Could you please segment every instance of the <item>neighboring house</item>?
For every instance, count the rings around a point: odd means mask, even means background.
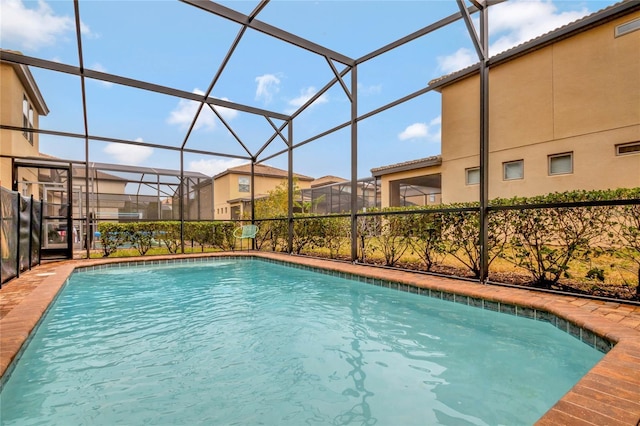
[[[213,207],[214,203],[214,198],[213,187],[211,184],[211,178],[206,178],[192,188],[196,196],[189,198],[187,214],[184,220],[214,220],[214,211]],[[179,212],[177,207],[173,211],[173,219],[179,219]],[[177,198],[174,202],[176,206],[179,204]]]
[[[7,126],[20,127],[38,129],[40,116],[46,116],[49,112],[48,108],[31,72],[27,66],[0,61],[0,123]],[[39,157],[39,137],[38,133],[5,129],[0,129],[0,186],[10,190],[13,186],[12,177],[12,161],[10,157]],[[22,189],[23,195],[28,196],[32,195],[38,200],[40,196],[36,187],[25,185]],[[31,176],[25,174],[24,179],[30,181],[37,182],[38,178],[37,171],[32,169]]]
[[[214,187],[213,191],[214,205],[214,219],[219,220],[241,219],[245,213],[249,214],[251,206],[251,164],[246,164],[228,169],[213,177]],[[254,192],[255,198],[260,198],[266,195],[278,186],[287,181],[288,171],[265,165],[257,164],[254,167]],[[309,189],[314,178],[294,173],[293,175],[299,189]],[[208,185],[204,182],[200,188],[201,193],[210,193],[210,181]]]
[[[95,215],[94,219],[118,220],[122,218],[121,214],[126,204],[127,200],[124,195],[126,186],[128,181],[123,178],[97,170],[90,168],[88,181],[89,185],[89,201],[90,211]],[[86,187],[87,179],[84,165],[73,165],[72,169],[73,207],[73,218],[81,218],[86,216]],[[143,218],[136,215],[135,218]]]
[[[372,176],[380,182],[381,201],[382,207],[441,204],[441,156],[435,156],[371,169]]]
[[[312,189],[324,186],[349,182],[348,180],[337,176],[327,175],[319,178],[314,179],[311,183],[310,188]]]
[[[625,1],[602,10],[491,58],[489,76],[489,198],[538,195],[577,189],[598,190],[628,187],[640,187],[640,2]],[[480,137],[479,78],[477,68],[472,67],[430,82],[442,94],[442,156],[373,169],[372,174],[382,179],[382,206],[399,205],[398,184],[410,182],[415,179],[440,176],[443,203],[474,201],[479,200],[479,141]]]
[[[352,191],[351,182],[345,179],[334,176],[324,176],[313,181],[310,188],[304,189],[300,192],[299,199],[295,199],[298,205],[295,209],[296,212],[301,212],[318,214],[346,213],[351,211]],[[374,178],[366,178],[358,180],[356,187],[356,200],[357,210],[364,210],[372,208],[379,207],[379,196],[377,182]]]

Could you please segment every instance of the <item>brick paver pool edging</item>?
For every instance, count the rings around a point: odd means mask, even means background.
[[[181,256],[161,256],[151,260],[142,258],[124,259],[95,259],[61,263],[20,303],[0,320],[0,374],[6,379],[13,361],[51,302],[73,272],[125,265],[148,265],[208,261],[213,257],[239,258],[254,257],[259,259],[346,278],[468,305],[548,322],[588,344],[606,353],[605,357],[538,421],[539,425],[586,424],[636,425],[640,419],[640,332],[591,312],[575,302],[578,298],[550,295],[527,290],[488,286],[468,282],[401,271],[392,271],[351,264],[277,253],[255,252],[241,253],[237,252]]]

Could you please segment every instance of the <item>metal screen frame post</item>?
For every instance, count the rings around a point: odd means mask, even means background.
[[[293,217],[293,146],[292,148],[293,135],[292,120],[289,120],[288,125],[288,154],[288,225],[287,248],[289,254],[293,253],[293,234],[294,230]]]
[[[184,230],[184,215],[183,198],[184,188],[183,190],[184,182],[184,153],[182,149],[180,152],[180,180],[178,189],[179,205],[180,227],[180,235],[181,253],[183,254],[185,253]]]
[[[44,228],[43,220],[44,216],[44,202],[41,200],[39,200],[40,206],[40,219],[39,217],[40,228],[39,232],[40,232],[39,238],[40,246],[38,252],[38,265],[41,265],[42,255],[43,236]]]
[[[481,59],[480,72],[480,154],[480,237],[480,283],[486,284],[488,277],[489,259],[488,240],[489,242],[488,227],[488,209],[489,201],[488,197],[489,189],[489,69],[488,60],[489,56],[488,15],[488,7],[486,3],[480,11],[480,43],[482,47],[483,55]]]
[[[16,278],[19,278],[21,270],[20,263],[20,232],[21,228],[20,223],[20,203],[22,202],[22,198],[19,192],[17,190],[15,194],[17,198],[17,211],[16,230],[15,228],[17,238],[16,251]],[[17,183],[17,176],[16,181]]]
[[[29,221],[29,240],[28,249],[29,253],[28,256],[28,260],[29,270],[31,269],[32,261],[33,239],[33,200],[34,202],[33,194],[31,194],[30,197]]]
[[[250,217],[252,226],[255,224],[255,163],[256,159],[254,156],[251,160],[250,173],[251,171],[250,182],[250,188],[251,206]],[[255,237],[251,241],[251,249],[255,251]]]
[[[488,172],[489,158],[489,61],[488,14],[488,3],[484,0],[470,0],[478,10],[480,15],[480,34],[478,34],[471,18],[468,10],[465,6],[465,0],[457,0],[460,12],[480,62],[479,69],[480,78],[479,85],[479,113],[480,117],[479,140],[479,168],[480,172],[479,193],[479,225],[480,273],[479,279],[482,284],[487,283],[488,273],[488,200],[489,178]]]
[[[67,242],[67,255],[68,259],[73,259],[73,246],[74,242],[73,235],[73,191],[72,178],[73,174],[72,167],[74,166],[70,162],[67,169],[67,218],[66,216],[67,230],[66,234]]]
[[[357,213],[358,210],[357,203],[358,177],[357,179],[358,151],[358,145],[357,140],[358,136],[357,119],[357,65],[354,65],[351,69],[351,130],[351,213],[350,217],[351,223],[351,262],[355,262],[357,259]]]

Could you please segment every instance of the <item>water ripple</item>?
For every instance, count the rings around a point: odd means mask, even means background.
[[[378,425],[531,423],[560,397],[599,358],[569,338],[539,323],[435,300],[294,269],[283,268],[257,261],[177,267],[121,269],[75,274],[53,306],[1,393],[3,424],[225,424],[229,425],[374,424]],[[571,359],[575,368],[569,375],[563,359]],[[544,348],[554,346],[552,357]]]

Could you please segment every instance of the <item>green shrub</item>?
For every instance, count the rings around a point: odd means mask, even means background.
[[[573,207],[537,208],[521,210],[514,210],[510,224],[514,231],[510,243],[511,251],[505,258],[530,272],[534,280],[535,285],[548,288],[557,283],[561,277],[570,277],[569,268],[570,262],[580,257],[587,259],[594,253],[598,245],[604,244],[603,235],[607,235],[613,209],[609,206],[581,206]],[[564,203],[582,201],[592,201],[606,199],[607,195],[604,191],[572,191],[528,198],[520,201],[529,204]]]

